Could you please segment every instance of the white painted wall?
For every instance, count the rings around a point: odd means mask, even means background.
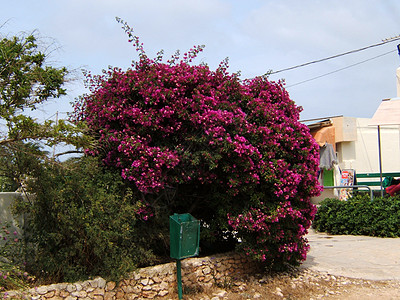
[[[3,235],[2,228],[6,223],[10,223],[12,227],[8,228],[11,232],[17,231],[19,238],[23,235],[22,229],[24,225],[24,218],[22,217],[16,218],[12,215],[11,208],[14,202],[18,197],[22,197],[21,193],[13,192],[0,192],[0,235]],[[1,238],[0,245],[4,242]]]
[[[357,139],[354,141],[337,143],[337,148],[339,164],[342,170],[348,168],[355,169],[357,173],[366,173],[368,172],[379,173],[378,131],[376,126],[368,126],[371,119],[365,118],[356,118]],[[382,166],[382,172],[400,172],[400,126],[396,125],[386,125],[381,127]]]
[[[340,169],[355,169],[357,173],[379,173],[379,161],[378,138],[378,133],[377,126],[369,126],[371,119],[365,118],[338,117],[331,120],[335,127],[336,151]],[[386,125],[380,127],[381,137],[382,161],[382,172],[400,172],[400,125]],[[319,197],[315,197],[310,200],[316,205],[325,198],[331,198],[335,197],[333,190],[326,189]],[[373,189],[379,189],[379,187],[373,187]]]

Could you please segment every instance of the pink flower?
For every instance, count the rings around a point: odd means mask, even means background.
[[[115,67],[99,77],[88,74],[87,81],[91,92],[75,104],[75,120],[85,121],[98,147],[85,150],[87,154],[100,156],[104,164],[120,170],[123,179],[133,184],[138,193],[156,199],[170,188],[197,187],[193,194],[203,189],[217,190],[236,211],[227,215],[227,222],[242,239],[246,253],[262,260],[272,259],[275,255],[283,260],[302,260],[307,251],[307,243],[303,238],[315,214],[315,208],[310,202],[310,197],[320,194],[320,189],[317,179],[319,154],[318,148],[307,127],[298,121],[301,109],[290,98],[282,82],[270,82],[265,76],[241,81],[236,74],[227,73],[228,64],[224,61],[214,72],[205,65],[194,65],[189,64],[204,47],[194,47],[184,55],[180,61],[178,53],[164,64],[159,57],[153,60],[145,55],[142,45],[137,37],[131,36],[131,41],[139,52],[140,60],[125,71]],[[154,207],[142,204],[135,212],[137,217],[146,222],[152,215]],[[255,242],[251,244],[247,242],[246,237]]]

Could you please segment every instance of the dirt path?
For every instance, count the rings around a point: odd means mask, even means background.
[[[266,299],[270,300],[281,299],[297,299],[301,300],[334,299],[340,300],[345,299],[355,300],[374,299],[400,299],[400,281],[380,281],[357,279],[331,275],[310,270],[305,269],[275,276],[254,277],[244,281],[228,281],[225,286],[218,287],[199,293],[190,292],[184,295],[184,299],[201,300],[210,300],[227,299],[231,300],[248,299]]]

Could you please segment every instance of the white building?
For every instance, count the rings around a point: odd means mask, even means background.
[[[340,185],[340,175],[337,170],[353,169],[357,174],[364,173],[380,173],[379,158],[378,126],[371,126],[373,120],[369,118],[358,118],[338,116],[321,119],[314,123],[308,125],[313,136],[321,147],[327,144],[331,144],[336,154],[338,168],[325,172],[320,180],[321,184],[327,186]],[[382,172],[400,172],[400,125],[385,125],[380,127]],[[324,199],[337,196],[337,191],[331,189],[327,189],[318,197],[311,200],[316,203]]]

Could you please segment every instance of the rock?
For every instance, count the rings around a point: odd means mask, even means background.
[[[122,291],[118,291],[115,296],[117,300],[118,299],[124,299],[125,293],[121,290]]]
[[[76,291],[72,293],[71,292],[71,296],[81,298],[83,298],[87,296],[87,292],[84,290],[80,290],[82,291]]]
[[[37,288],[36,291],[39,295],[43,295],[47,293],[48,291],[46,286],[41,286]]]
[[[18,291],[8,291],[6,295],[5,294],[3,299],[20,299],[21,295]],[[38,296],[34,296],[38,298],[35,299],[40,299],[40,298],[39,294]]]
[[[228,293],[224,290],[219,290],[215,292],[214,291],[213,295],[221,298],[224,297],[226,297],[224,296]]]
[[[76,291],[76,289],[75,285],[71,284],[68,284],[66,288],[67,292],[71,293],[75,291]]]
[[[94,295],[99,296],[104,296],[105,291],[103,286],[103,288],[97,287],[99,288],[96,288],[93,292]]]
[[[163,290],[168,288],[169,286],[167,282],[164,281],[160,283],[160,288]]]
[[[273,293],[280,297],[284,297],[283,293],[282,292],[281,288],[277,287],[275,292]]]
[[[213,278],[211,274],[208,274],[204,276],[204,282],[210,282]]]
[[[127,286],[122,287],[122,289],[125,293],[130,294],[134,292],[133,287],[134,286],[129,285]]]
[[[154,276],[156,277],[153,277],[154,282],[157,283],[161,283],[162,281],[158,276]]]
[[[69,292],[65,290],[61,290],[60,293],[60,297],[64,298],[63,299],[70,295],[70,293]]]
[[[115,292],[106,292],[104,296],[104,300],[113,300],[114,296],[115,296]]]
[[[169,292],[166,290],[161,290],[158,294],[158,296],[162,297],[166,296]]]
[[[106,285],[106,280],[102,279],[104,278],[98,277],[94,279],[95,280],[90,281],[90,285],[94,288],[104,288]]]
[[[152,290],[152,286],[150,285],[145,285],[147,286],[143,286],[142,290],[144,291],[148,291]]]
[[[57,291],[53,290],[48,292],[43,296],[46,298],[53,298],[55,296],[56,292]]]
[[[149,290],[151,291],[143,291],[143,296],[146,298],[155,298],[153,297],[157,296],[157,292],[153,291]]]
[[[52,291],[53,290],[57,291],[65,289],[68,284],[66,283],[60,283],[58,284],[52,284],[47,287],[48,289],[48,291]]]
[[[111,281],[107,283],[106,286],[105,290],[107,291],[111,291],[115,288],[116,284],[115,282]]]

